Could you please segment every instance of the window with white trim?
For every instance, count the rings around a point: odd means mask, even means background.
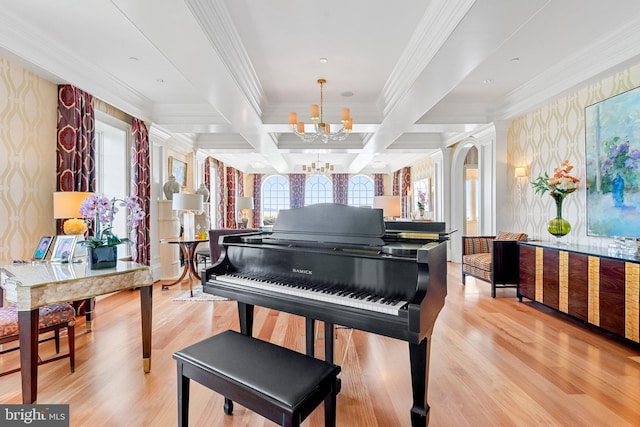
[[[321,175],[315,175],[307,179],[305,186],[305,206],[321,203],[333,203],[333,186],[330,179]]]
[[[290,209],[290,187],[288,179],[280,175],[273,175],[265,179],[262,185],[262,213],[263,225],[272,225],[277,217],[280,209]]]
[[[359,207],[373,207],[374,189],[374,185],[373,181],[370,177],[363,175],[357,175],[349,178],[348,189],[348,205]]]

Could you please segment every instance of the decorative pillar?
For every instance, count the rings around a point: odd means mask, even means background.
[[[172,238],[176,238],[180,236],[180,224],[176,212],[172,210],[172,200],[158,200],[158,239]],[[160,244],[159,247],[160,260],[162,272],[161,280],[169,280],[177,278],[179,274],[180,268],[179,249],[178,245],[170,244]]]

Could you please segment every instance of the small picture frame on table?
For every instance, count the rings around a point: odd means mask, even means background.
[[[48,253],[52,243],[54,239],[54,236],[42,236],[36,248],[32,257],[32,261],[44,261]]]
[[[55,244],[53,250],[51,258],[51,262],[58,262],[67,263],[71,261],[72,259],[77,236],[75,235],[58,235],[55,240]]]

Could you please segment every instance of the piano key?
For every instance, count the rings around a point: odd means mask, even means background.
[[[377,312],[395,315],[399,315],[399,310],[408,303],[396,298],[387,298],[368,294],[362,291],[355,291],[328,285],[315,285],[309,282],[297,281],[289,281],[279,278],[261,276],[252,278],[250,274],[231,273],[224,275],[218,275],[213,278],[219,282],[256,288],[278,293],[291,295],[318,301],[327,302]]]

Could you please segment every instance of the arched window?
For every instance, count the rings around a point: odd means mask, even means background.
[[[262,216],[264,225],[273,225],[280,209],[290,209],[290,188],[288,179],[279,175],[273,175],[264,180],[262,188]]]
[[[357,175],[349,178],[348,191],[348,205],[359,207],[365,207],[363,206],[373,207],[374,187],[373,181],[370,177],[363,175]]]
[[[317,175],[311,177],[306,181],[305,190],[305,206],[320,203],[333,203],[333,190],[331,180],[324,176]]]

